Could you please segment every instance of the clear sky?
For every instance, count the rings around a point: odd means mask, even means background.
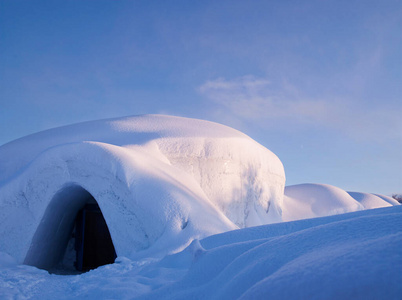
[[[274,152],[284,164],[288,185],[307,182],[332,184],[347,190],[391,194],[402,190],[402,1],[396,0],[242,1],[105,1],[101,0],[41,1],[0,0],[0,145],[28,134],[50,128],[88,120],[151,113],[159,113],[205,119],[221,123],[241,130]]]

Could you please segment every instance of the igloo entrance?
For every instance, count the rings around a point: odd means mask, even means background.
[[[76,218],[74,229],[72,234],[72,238],[75,239],[74,244],[76,255],[75,268],[79,271],[85,271],[96,268],[102,265],[113,263],[116,257],[115,251],[108,228],[100,209],[97,203],[89,203],[91,204],[86,204],[84,208],[80,210]]]
[[[80,186],[74,184],[61,189],[51,200],[37,229],[32,240],[30,248],[25,258],[24,264],[32,265],[56,274],[69,274],[77,272],[84,272],[98,267],[102,265],[113,263],[116,257],[115,250],[108,227],[98,204],[95,199],[90,193]]]

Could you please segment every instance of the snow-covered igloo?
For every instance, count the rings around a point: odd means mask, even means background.
[[[281,209],[285,180],[283,165],[276,155],[241,132],[216,123],[200,120],[159,115],[146,115],[88,122],[57,128],[33,134],[11,142],[0,147],[0,250],[13,256],[17,261],[49,270],[68,260],[69,250],[78,252],[76,245],[71,247],[71,241],[78,238],[72,234],[78,225],[77,216],[91,205],[101,214],[112,242],[112,249],[117,255],[136,259],[142,257],[160,256],[177,251],[187,246],[194,239],[229,230],[281,221]]]

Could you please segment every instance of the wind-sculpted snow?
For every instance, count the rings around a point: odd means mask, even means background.
[[[379,195],[356,192],[347,192],[337,187],[325,184],[300,184],[285,187],[285,194],[282,208],[283,214],[282,216],[284,221],[288,221],[326,216],[368,209],[398,205],[400,204],[390,197]]]
[[[212,122],[168,116],[149,115],[89,122],[48,130],[13,141],[0,147],[0,251],[6,252],[19,262],[47,268],[63,256],[63,248],[57,241],[67,242],[66,237],[72,226],[62,225],[73,222],[74,215],[89,194],[97,201],[104,216],[118,255],[131,258],[158,257],[181,250],[193,240],[217,233],[239,228],[281,221],[281,209],[285,179],[282,163],[274,154],[239,131]],[[51,253],[46,251],[51,248],[56,250]]]
[[[211,236],[200,241],[195,239],[185,250],[158,260],[145,259],[134,261],[120,256],[115,264],[104,266],[81,275],[60,276],[50,275],[45,271],[22,265],[18,266],[8,255],[0,253],[0,298],[11,299],[209,299],[399,299],[402,294],[402,252],[402,206],[394,206],[306,220],[273,224],[236,230]]]
[[[387,196],[381,195],[364,193],[360,192],[348,192],[348,194],[354,198],[357,201],[363,205],[365,209],[369,209],[383,207],[396,205],[400,205],[399,202],[392,198]]]

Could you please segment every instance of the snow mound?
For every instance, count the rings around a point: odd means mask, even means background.
[[[389,206],[398,205],[399,205],[399,202],[392,198],[387,196],[373,194],[358,192],[349,192],[347,193],[357,201],[363,205],[365,209],[370,209]]]
[[[326,217],[267,225],[236,230],[211,236],[200,241],[196,240],[188,247],[182,251],[158,261],[143,260],[135,261],[122,257],[117,258],[117,263],[105,266],[81,275],[69,276],[55,276],[29,266],[9,266],[0,269],[0,297],[7,299],[29,298],[34,299],[188,299],[399,299],[402,292],[402,252],[402,206],[395,206]]]
[[[377,194],[372,194],[380,198],[385,202],[391,204],[392,206],[397,205],[401,205],[397,200],[391,197],[383,195]]]
[[[299,184],[285,187],[285,194],[283,204],[283,220],[287,221],[333,215],[362,210],[395,205],[399,205],[398,202],[389,197],[365,193],[347,192],[337,187],[325,184]]]
[[[82,123],[48,130],[13,141],[0,147],[0,250],[13,256],[19,263],[23,262],[48,269],[62,258],[77,211],[92,197],[98,203],[109,229],[117,255],[132,258],[155,256],[159,257],[177,251],[190,244],[192,240],[233,229],[281,221],[281,210],[285,177],[282,164],[276,155],[239,131],[222,125],[206,121],[185,118],[155,115],[146,115]]]

